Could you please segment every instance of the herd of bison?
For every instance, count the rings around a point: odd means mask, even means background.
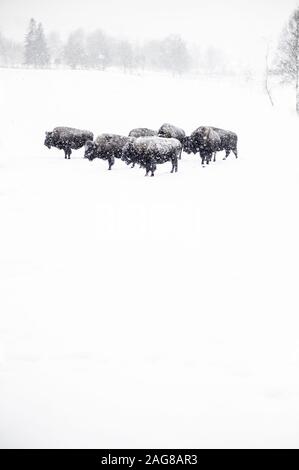
[[[216,152],[225,150],[225,160],[232,151],[238,158],[237,147],[238,138],[236,133],[214,127],[200,126],[189,136],[185,134],[184,130],[173,125],[165,123],[157,131],[146,128],[138,128],[131,130],[128,136],[123,136],[115,134],[101,134],[94,140],[93,132],[67,127],[56,127],[52,132],[46,132],[45,145],[49,148],[54,147],[64,150],[65,158],[69,159],[73,149],[78,149],[85,146],[84,158],[91,160],[98,158],[108,161],[110,171],[116,158],[121,159],[127,164],[133,167],[137,164],[146,170],[146,175],[154,176],[157,164],[161,164],[170,161],[172,165],[171,173],[178,170],[178,161],[181,157],[182,150],[188,153],[199,153],[202,165],[208,165],[212,160],[216,161]]]

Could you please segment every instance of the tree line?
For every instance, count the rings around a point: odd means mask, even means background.
[[[100,29],[87,34],[81,29],[77,29],[70,34],[66,41],[62,41],[58,33],[52,32],[46,37],[42,23],[38,23],[32,18],[29,23],[28,29],[23,45],[7,40],[0,32],[0,64],[5,66],[16,65],[24,65],[30,67],[39,68],[51,66],[67,66],[74,69],[79,68],[90,68],[104,70],[110,66],[120,67],[126,70],[136,68],[144,69],[146,68],[164,70],[168,70],[174,73],[181,73],[190,69],[191,65],[191,57],[185,42],[177,35],[171,35],[160,41],[148,41],[142,45],[110,36]]]
[[[140,43],[112,36],[100,29],[87,33],[82,29],[78,29],[70,33],[66,40],[62,40],[58,32],[45,33],[42,23],[38,23],[32,18],[29,23],[23,44],[13,42],[7,39],[0,33],[0,66],[23,66],[35,68],[54,67],[68,67],[74,69],[93,69],[104,70],[108,67],[117,67],[125,71],[132,70],[146,70],[167,71],[173,74],[181,74],[196,69],[200,69],[207,73],[231,73],[229,62],[222,51],[216,48],[210,47],[204,50],[194,46],[190,48],[183,39],[178,35],[173,34],[161,39],[148,40]]]
[[[51,67],[62,67],[95,69],[104,70],[108,67],[117,67],[125,70],[154,70],[168,71],[174,74],[181,74],[195,69],[204,73],[222,75],[241,72],[232,67],[222,51],[212,47],[204,49],[197,46],[189,47],[179,35],[170,35],[162,39],[150,40],[140,43],[114,37],[99,29],[89,33],[81,29],[71,32],[66,40],[62,40],[57,31],[46,35],[42,23],[38,23],[32,18],[29,22],[28,28],[23,43],[18,43],[7,38],[0,33],[0,66],[24,66],[36,68]],[[278,77],[282,83],[294,84],[296,109],[299,116],[299,6],[291,14],[287,23],[283,28],[274,54],[270,64],[268,51],[266,55],[265,74],[265,89],[273,105],[270,83],[270,77]]]

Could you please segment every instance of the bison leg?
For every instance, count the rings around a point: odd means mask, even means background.
[[[134,168],[135,164],[135,162],[133,162],[131,166],[131,168]]]
[[[213,161],[214,162],[216,162],[216,152],[214,152]]]
[[[177,172],[178,162],[178,160],[176,159],[172,159],[172,168],[171,173],[175,172],[173,171]]]
[[[238,158],[238,153],[237,148],[233,149],[232,148],[233,153],[234,153],[236,158]]]
[[[65,159],[70,159],[71,151],[72,150],[68,147],[65,147],[64,150],[65,155]]]
[[[111,170],[111,167],[114,165],[115,161],[114,156],[110,156],[109,158],[108,156],[108,161],[109,165],[108,170]]]
[[[224,159],[225,160],[226,160],[230,153],[230,149],[226,149],[226,153]]]

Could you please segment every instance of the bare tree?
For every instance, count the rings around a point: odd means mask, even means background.
[[[6,38],[0,33],[0,66],[13,66],[22,64],[24,51],[22,44],[17,43]]]
[[[86,63],[85,36],[83,30],[79,29],[72,32],[69,36],[66,44],[64,48],[64,59],[67,65],[74,69],[78,67],[85,67]]]
[[[86,41],[87,65],[92,68],[97,68],[103,70],[106,68],[110,61],[110,56],[109,39],[105,33],[99,29],[88,35]]]
[[[269,64],[269,56],[270,48],[268,43],[266,47],[265,60],[265,68],[264,83],[264,87],[265,91],[269,98],[271,105],[274,106],[274,102],[273,101],[269,84],[270,69]]]
[[[133,68],[133,60],[134,62],[133,54],[133,50],[132,46],[129,41],[125,40],[121,40],[118,45],[118,51],[119,59],[120,63],[123,68],[124,72]]]
[[[294,84],[296,92],[296,111],[299,116],[299,6],[292,14],[282,33],[277,51],[275,73],[281,77],[282,81]]]
[[[190,67],[190,57],[185,43],[180,36],[174,35],[170,35],[161,41],[159,59],[161,67],[172,72],[174,74],[181,74],[187,71]]]
[[[47,38],[47,42],[52,63],[57,66],[58,65],[62,62],[63,56],[63,43],[60,37],[59,33],[55,32],[57,31],[53,31],[48,34]]]

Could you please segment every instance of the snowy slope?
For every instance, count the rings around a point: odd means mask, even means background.
[[[1,220],[0,243],[0,447],[100,447],[104,448],[139,447],[299,447],[298,239],[299,154],[298,149],[298,122],[285,98],[273,109],[256,85],[226,81],[173,78],[161,75],[137,76],[104,72],[64,71],[0,70],[0,206]],[[44,132],[62,124],[102,132],[126,134],[134,127],[158,128],[165,121],[183,127],[188,134],[200,125],[213,125],[238,132],[240,160],[232,156],[225,162],[219,153],[217,163],[202,170],[198,156],[183,155],[177,174],[170,174],[171,164],[159,165],[155,178],[144,178],[144,169],[131,169],[118,160],[110,173],[106,161],[83,161],[83,149],[76,151],[70,161],[64,160],[62,151],[43,147]]]

